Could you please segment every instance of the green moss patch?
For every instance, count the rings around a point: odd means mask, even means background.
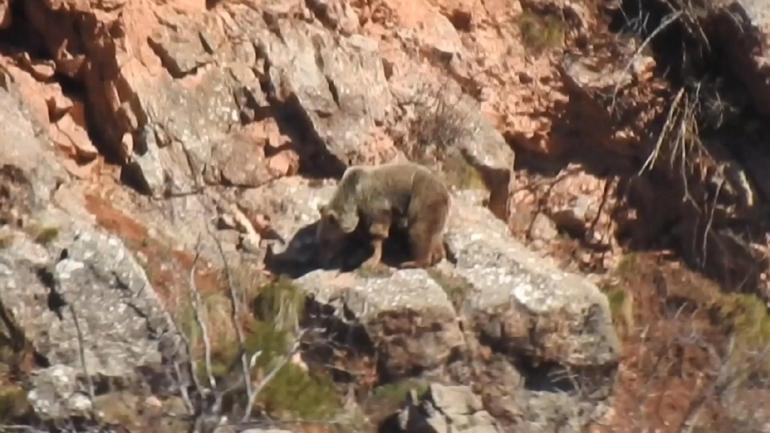
[[[244,297],[243,317],[238,318],[244,334],[244,351],[249,359],[259,352],[252,370],[252,382],[258,382],[273,370],[286,356],[295,340],[300,321],[304,312],[306,296],[290,279],[281,278],[268,282],[249,280],[257,286],[238,286]],[[331,379],[325,375],[309,372],[292,363],[286,363],[262,390],[255,402],[257,408],[275,417],[286,418],[300,418],[306,420],[323,420],[335,414],[340,407],[337,391]],[[232,325],[230,298],[225,291],[203,295],[201,302],[208,329],[212,353],[211,371],[219,384],[241,374],[240,353],[238,340]],[[197,373],[202,383],[206,383],[206,367],[203,361],[201,330],[195,320],[191,302],[178,315],[180,327],[190,338],[196,349]],[[236,275],[238,283],[245,283],[243,279]]]
[[[612,317],[614,322],[616,322],[622,312],[622,308],[627,296],[625,291],[620,288],[614,287],[605,289],[604,292],[607,297]]]
[[[311,375],[294,364],[286,364],[266,387],[257,402],[265,411],[274,416],[284,416],[293,415],[305,420],[323,420],[332,416],[339,410],[340,405],[335,386],[331,379],[324,375]]]
[[[733,361],[740,369],[745,369],[747,375],[758,373],[765,375],[770,375],[770,357],[761,355],[770,345],[770,316],[764,301],[752,294],[726,294],[715,306],[718,323],[722,323],[726,331],[735,337],[735,347],[733,351]]]
[[[415,390],[418,396],[421,396],[428,391],[429,383],[415,379],[407,379],[401,381],[377,386],[372,392],[371,399],[381,404],[396,405],[400,405],[405,401],[407,396],[411,390]]]
[[[0,384],[0,424],[9,423],[16,419],[19,419],[31,413],[31,407],[28,402],[27,398],[27,394],[25,390],[19,386],[14,384]]]

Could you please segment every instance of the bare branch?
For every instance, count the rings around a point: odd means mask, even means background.
[[[192,296],[193,312],[196,323],[200,327],[204,346],[204,365],[209,383],[209,386],[212,390],[216,388],[216,381],[212,373],[211,354],[211,347],[208,330],[205,320],[201,316],[201,300],[199,291],[195,282],[195,276],[196,266],[200,256],[199,248],[201,240],[199,235],[195,249],[195,255],[190,269],[189,278],[189,288]]]
[[[655,146],[645,162],[637,174],[638,177],[646,170],[652,169],[659,155],[665,139],[669,130],[673,129],[673,120],[675,115],[676,109],[684,95],[685,89],[681,88],[670,105],[666,120],[656,142]]]
[[[683,14],[681,10],[673,13],[665,17],[658,26],[643,42],[637,49],[632,56],[622,71],[620,77],[625,76],[630,69],[634,61],[653,39],[663,30],[675,21]],[[619,81],[615,86],[610,107],[610,112],[614,111],[617,95],[619,91],[621,83]]]
[[[299,350],[302,336],[304,335],[304,332],[300,332],[288,353],[282,357],[280,359],[270,372],[255,386],[248,397],[248,401],[245,413],[242,419],[243,422],[248,421],[251,415],[252,408],[257,397],[261,391]]]
[[[67,303],[72,316],[76,331],[78,344],[78,350],[80,359],[88,388],[88,393],[92,409],[93,411],[95,398],[93,382],[88,370],[86,361],[84,345],[84,340],[82,332],[74,306],[70,303]]]
[[[252,386],[250,378],[250,366],[245,349],[243,332],[240,325],[239,319],[241,315],[239,299],[232,276],[231,270],[220,241],[213,234],[207,222],[206,224],[207,231],[214,241],[223,263],[228,289],[228,293],[231,304],[231,320],[237,337],[243,379],[245,383],[248,398],[251,399],[252,393]],[[250,408],[245,409],[250,415]]]

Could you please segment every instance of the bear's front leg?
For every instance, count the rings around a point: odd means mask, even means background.
[[[372,220],[369,227],[369,234],[371,238],[371,244],[373,251],[371,256],[362,265],[363,267],[372,268],[378,267],[381,264],[383,244],[389,233],[391,221],[391,217],[390,212],[381,211]]]

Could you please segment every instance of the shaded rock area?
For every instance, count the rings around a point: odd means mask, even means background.
[[[770,402],[765,348],[770,342],[766,301],[770,293],[770,244],[768,163],[770,7],[760,0],[523,1],[409,0],[360,1],[70,0],[0,0],[0,273],[0,423],[32,431],[227,432],[504,432],[763,431],[769,420],[760,407]],[[362,227],[347,239],[340,269],[321,268],[315,235],[319,205],[330,199],[340,175],[351,165],[373,165],[409,159],[430,167],[453,191],[446,238],[447,259],[427,269],[398,269],[410,254],[403,227],[394,227],[384,249],[383,265],[375,269],[359,267],[370,253]],[[694,274],[694,268],[722,284],[722,290]]]

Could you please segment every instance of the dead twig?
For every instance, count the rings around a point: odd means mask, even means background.
[[[673,13],[663,18],[657,28],[650,33],[650,34],[637,49],[629,60],[619,76],[622,77],[626,75],[632,66],[634,61],[656,36],[675,21],[683,14],[681,10]],[[615,86],[610,107],[610,112],[613,112],[615,107],[618,93],[621,85],[621,81],[618,81]]]
[[[714,218],[715,211],[717,207],[719,197],[723,186],[725,182],[725,178],[721,177],[716,190],[710,209],[709,216],[707,220],[706,225],[704,229],[702,246],[701,251],[701,261],[700,266],[703,267],[705,266],[707,255],[707,249],[709,234],[711,230]]]
[[[195,248],[195,255],[189,273],[189,287],[191,294],[193,309],[193,315],[198,326],[201,330],[201,334],[204,346],[204,367],[206,371],[210,389],[216,389],[216,381],[212,372],[211,353],[211,346],[208,329],[206,322],[201,316],[201,299],[199,291],[195,282],[195,276],[196,266],[200,256],[199,250],[201,240],[199,236]]]
[[[546,190],[541,197],[538,197],[538,204],[528,225],[526,232],[527,239],[532,239],[532,233],[537,216],[542,213],[547,204],[546,202],[556,185],[570,176],[580,173],[579,167],[568,167],[568,168],[559,172],[556,177],[535,182],[516,189],[511,194],[512,197],[516,192],[527,189],[531,191],[538,188],[538,187],[547,185]]]
[[[645,170],[651,170],[654,166],[657,160],[666,137],[669,130],[673,129],[673,121],[677,108],[686,90],[682,87],[677,93],[669,108],[669,110],[665,121],[654,147],[645,162],[637,173],[637,176],[641,176]]]
[[[84,375],[86,380],[88,393],[92,409],[93,411],[94,407],[95,397],[93,381],[89,373],[86,362],[84,338],[74,306],[70,303],[68,303],[68,307],[72,316],[77,335],[78,347],[78,351]]]

